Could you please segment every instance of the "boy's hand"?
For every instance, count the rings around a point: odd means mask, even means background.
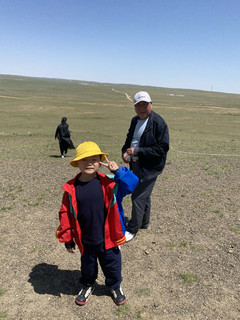
[[[65,243],[65,247],[69,253],[74,253],[75,247],[75,242],[73,241],[70,243]]]
[[[113,161],[109,161],[106,155],[105,158],[105,159],[107,163],[104,163],[100,161],[99,163],[105,167],[109,169],[109,171],[114,172],[118,170],[119,168],[117,164]]]

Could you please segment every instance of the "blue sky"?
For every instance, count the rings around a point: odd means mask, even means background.
[[[0,74],[8,74],[92,81],[146,85],[150,85],[162,87],[195,89],[235,93],[240,93],[240,0],[80,0],[0,0]]]

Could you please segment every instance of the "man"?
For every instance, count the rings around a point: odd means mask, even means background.
[[[124,146],[122,148],[122,158],[125,163],[130,163],[130,168],[139,179],[139,184],[133,192],[131,197],[132,201],[132,207],[131,220],[126,223],[126,240],[129,241],[135,236],[139,229],[147,229],[150,221],[151,195],[154,185],[159,174],[161,174],[165,166],[167,153],[169,149],[169,135],[167,125],[163,118],[152,110],[152,100],[147,92],[141,91],[134,96],[134,102],[135,110],[137,115],[133,117],[131,123]]]
[[[63,117],[60,124],[58,126],[55,133],[55,141],[57,137],[59,141],[59,145],[61,156],[63,159],[65,154],[65,157],[69,148],[71,149],[75,149],[75,148],[72,141],[71,142],[70,135],[69,126],[67,123],[67,118],[65,117]]]

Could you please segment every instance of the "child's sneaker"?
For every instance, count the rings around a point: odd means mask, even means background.
[[[81,305],[85,305],[87,302],[89,298],[93,292],[95,288],[94,287],[94,286],[87,287],[83,285],[82,286],[82,287],[75,301],[76,304]]]
[[[122,289],[120,285],[118,288],[114,290],[115,289],[110,289],[110,291],[113,297],[114,302],[118,305],[122,305],[127,300],[125,295],[124,294]]]

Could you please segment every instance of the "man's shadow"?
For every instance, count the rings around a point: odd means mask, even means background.
[[[39,294],[50,294],[56,296],[60,296],[60,294],[73,295],[77,295],[80,289],[79,279],[81,275],[81,272],[77,270],[71,271],[73,270],[59,270],[57,265],[53,265],[42,263],[33,267],[31,273],[29,274],[29,278],[28,282],[32,284],[35,292]],[[100,285],[95,283],[96,286],[93,294],[97,296],[110,296],[108,288],[104,285]]]

